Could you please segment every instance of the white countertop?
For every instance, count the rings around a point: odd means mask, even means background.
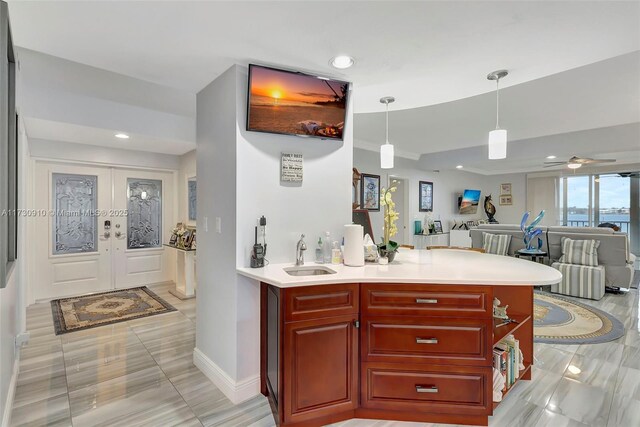
[[[311,276],[291,276],[285,272],[284,268],[293,267],[293,263],[271,264],[262,268],[238,268],[237,272],[244,276],[282,288],[327,284],[356,283],[401,283],[479,285],[546,285],[558,283],[562,277],[559,271],[548,266],[528,260],[471,251],[442,249],[434,250],[414,250],[401,248],[393,263],[386,265],[380,265],[376,263],[365,263],[365,267],[350,267],[342,264],[321,264],[337,272],[334,274]],[[313,262],[305,262],[304,267],[320,265]]]

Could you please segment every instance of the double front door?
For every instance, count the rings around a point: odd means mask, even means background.
[[[145,285],[174,279],[174,252],[163,249],[163,241],[175,223],[174,173],[42,162],[37,162],[35,169],[35,209],[25,214],[33,216],[35,227],[33,238],[34,262],[31,266],[34,276],[33,298],[37,300]]]

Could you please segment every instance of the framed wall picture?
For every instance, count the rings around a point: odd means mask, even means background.
[[[187,203],[188,215],[187,222],[191,225],[195,225],[197,217],[197,180],[195,176],[187,178]]]
[[[439,220],[434,220],[434,229],[436,234],[443,233],[443,229],[442,222]]]
[[[419,181],[419,211],[424,212],[433,212],[433,183],[425,181]]]
[[[360,202],[361,208],[371,211],[380,211],[380,175],[362,174],[361,176],[361,187]]]
[[[508,205],[512,205],[512,197],[509,193],[509,195],[501,195],[499,200],[499,204],[502,206]]]
[[[500,195],[511,195],[512,188],[512,184],[510,183],[504,183],[500,185]]]

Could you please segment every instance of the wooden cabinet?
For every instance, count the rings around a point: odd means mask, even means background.
[[[262,340],[261,369],[262,393],[268,396],[278,425],[319,425],[352,417],[354,409],[358,406],[359,392],[359,293],[357,284],[313,286],[287,289],[279,289],[263,283],[261,288],[262,298]]]
[[[320,426],[355,417],[441,423],[486,425],[495,406],[492,402],[492,349],[496,342],[509,333],[515,333],[523,350],[527,369],[521,373],[521,378],[530,380],[533,343],[532,319],[533,304],[531,287],[411,284],[334,284],[280,289],[263,283],[261,289],[261,369],[262,393],[269,397],[278,426]],[[520,322],[500,329],[494,326],[492,303],[494,295],[510,306],[510,312]]]
[[[285,390],[289,391],[284,401],[284,420],[290,422],[300,422],[355,409],[358,401],[358,351],[357,314],[289,323],[285,324],[284,367],[284,376]]]

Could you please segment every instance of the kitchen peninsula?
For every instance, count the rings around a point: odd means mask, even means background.
[[[364,418],[443,423],[487,425],[489,416],[493,413],[493,346],[510,333],[519,340],[524,359],[524,369],[519,372],[519,379],[530,379],[533,356],[533,286],[557,283],[562,278],[558,270],[525,260],[461,250],[401,250],[394,263],[387,265],[374,264],[357,267],[308,263],[303,269],[286,264],[273,264],[259,269],[239,268],[238,273],[261,282],[261,391],[270,401],[277,424],[283,426],[318,426],[351,418]],[[492,310],[494,296],[508,306],[508,314],[515,322],[496,327]]]

